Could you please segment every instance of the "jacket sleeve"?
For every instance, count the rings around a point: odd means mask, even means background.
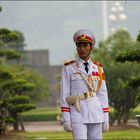
[[[108,98],[108,94],[105,80],[103,68],[101,66],[102,72],[102,82],[97,94],[97,95],[99,98],[102,108],[102,109],[104,113],[104,121],[109,121],[109,111]]]
[[[61,90],[60,96],[61,100],[60,98],[61,102],[61,110],[62,118],[62,122],[66,121],[70,121],[70,107],[68,103],[66,101],[66,97],[69,96],[70,96],[70,77],[69,73],[67,69],[68,66],[63,66],[62,70],[61,79],[61,88],[60,92]]]

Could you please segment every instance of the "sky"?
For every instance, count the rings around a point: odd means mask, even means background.
[[[49,49],[50,63],[52,65],[57,65],[62,64],[67,61],[74,59],[76,51],[75,46],[73,40],[73,35],[77,30],[82,28],[91,30],[94,34],[96,38],[96,43],[103,39],[103,24],[102,9],[101,5],[102,5],[101,1],[0,1],[0,5],[4,8],[0,14],[0,28],[6,27],[12,30],[17,30],[23,33],[25,38],[25,43],[28,45],[24,48],[27,50]],[[126,11],[130,17],[126,25],[132,36],[136,37],[136,33],[140,28],[140,2],[123,1],[122,4],[125,7]],[[132,6],[135,7],[133,10],[131,8]],[[135,22],[131,22],[134,20]]]

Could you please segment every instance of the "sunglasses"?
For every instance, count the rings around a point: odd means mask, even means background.
[[[76,45],[78,47],[83,46],[84,47],[88,47],[86,46],[93,45],[89,42],[77,42]]]

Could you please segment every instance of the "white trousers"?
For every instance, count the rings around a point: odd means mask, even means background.
[[[102,123],[91,123],[87,124],[77,123],[72,123],[72,127],[73,139],[76,140],[80,139],[80,140],[84,139],[85,140],[102,140]]]

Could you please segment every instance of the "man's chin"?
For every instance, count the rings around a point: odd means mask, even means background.
[[[80,58],[84,60],[89,58],[89,56],[79,56]]]

